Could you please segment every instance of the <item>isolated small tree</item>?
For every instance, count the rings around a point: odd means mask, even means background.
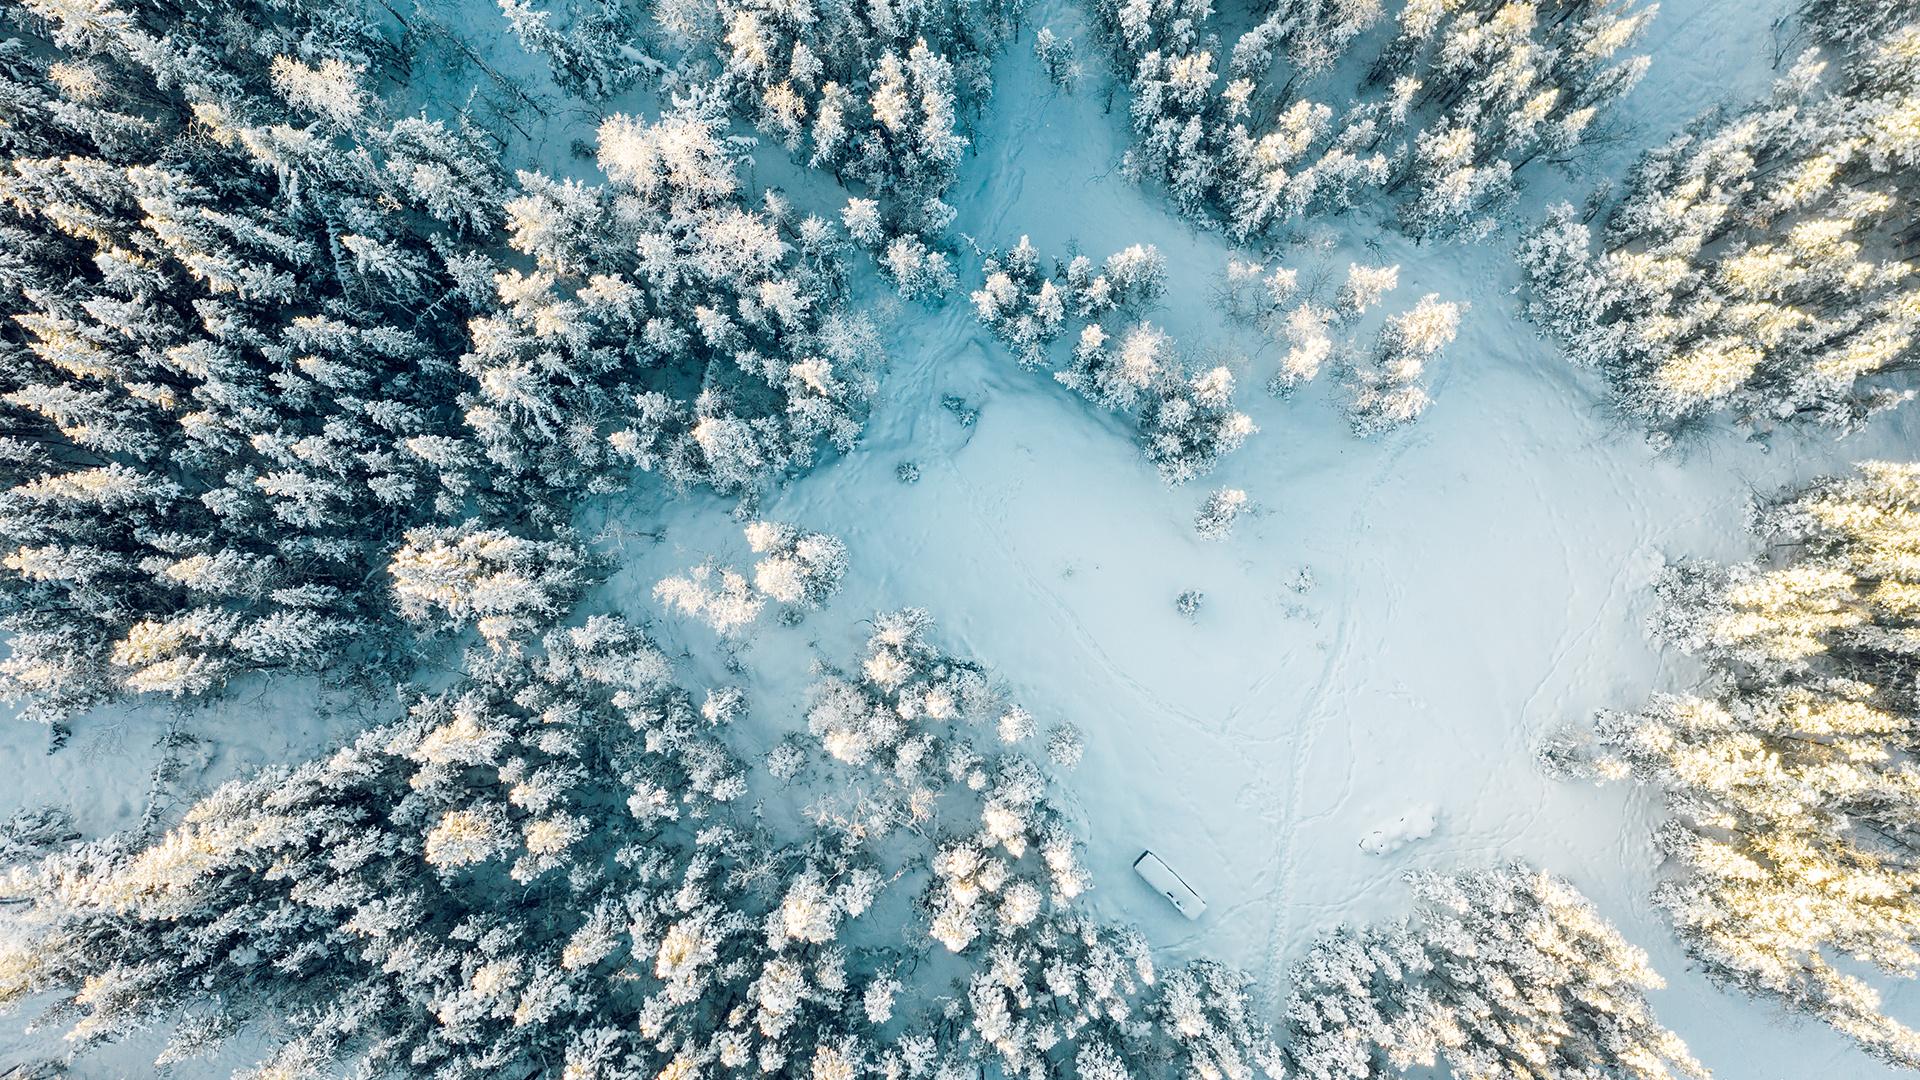
[[[847,568],[847,552],[844,544],[830,534],[805,532],[794,525],[757,520],[746,527],[746,537],[752,550],[763,557],[754,567],[754,584],[758,591],[779,603],[811,608],[819,608],[837,591]]]
[[[1222,540],[1228,536],[1238,518],[1249,509],[1247,494],[1243,490],[1221,487],[1210,493],[1195,518],[1194,529],[1203,540]]]

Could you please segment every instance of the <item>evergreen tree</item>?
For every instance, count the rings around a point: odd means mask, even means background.
[[[209,1050],[254,1016],[281,1016],[281,1042],[255,1076],[307,1075],[323,1069],[475,1078],[563,1069],[568,1076],[606,1078],[772,1073],[874,1053],[871,991],[887,986],[888,956],[854,951],[836,941],[840,926],[870,907],[882,882],[867,858],[830,838],[779,848],[735,821],[729,806],[744,793],[743,768],[669,675],[667,660],[635,630],[604,616],[550,636],[537,655],[476,654],[466,680],[440,694],[415,698],[407,718],[363,735],[326,758],[222,786],[158,842],[116,839],[80,845],[14,878],[34,899],[5,909],[9,932],[0,960],[0,1004],[49,993],[83,1046],[145,1028],[156,1016],[185,1017],[163,1061]]]
[[[1530,316],[1565,346],[1570,359],[1603,371],[1622,410],[1651,428],[1667,430],[1714,411],[1731,410],[1748,426],[1810,420],[1846,429],[1912,395],[1896,377],[1912,367],[1920,334],[1920,291],[1913,287],[1912,209],[1920,188],[1920,157],[1911,130],[1920,111],[1920,22],[1889,33],[1833,72],[1812,52],[1776,87],[1773,98],[1729,116],[1712,114],[1642,160],[1624,196],[1605,214],[1603,248],[1595,252],[1590,228],[1563,205],[1522,245],[1520,257],[1531,284]]]
[[[1641,951],[1625,941],[1568,882],[1517,864],[1508,868],[1446,876],[1421,871],[1407,875],[1421,906],[1415,920],[1395,926],[1340,931],[1319,941],[1291,973],[1287,1054],[1294,1076],[1309,1080],[1421,1075],[1438,1064],[1460,1080],[1526,1077],[1542,1080],[1658,1080],[1708,1077],[1676,1034],[1660,1026],[1643,994],[1664,985]]]
[[[129,691],[197,695],[244,671],[332,664],[383,621],[384,596],[365,586],[405,528],[493,507],[504,489],[481,471],[452,399],[458,376],[443,358],[458,351],[468,311],[463,246],[494,228],[502,184],[490,151],[471,127],[390,115],[368,72],[401,69],[394,47],[340,6],[292,1],[222,10],[131,2],[31,5],[22,26],[37,37],[0,48],[7,116],[0,167],[0,353],[1,357],[0,529],[9,539],[0,603],[11,645],[0,687],[30,717],[51,721]]]
[[[1851,477],[1827,479],[1755,504],[1751,527],[1776,553],[1768,559],[1731,567],[1686,562],[1670,569],[1657,587],[1663,606],[1653,625],[1658,638],[1706,662],[1714,680],[1696,695],[1659,695],[1639,712],[1602,712],[1595,728],[1596,747],[1565,739],[1546,748],[1548,763],[1571,774],[1637,780],[1663,789],[1672,815],[1657,837],[1679,872],[1655,892],[1689,951],[1716,980],[1820,1018],[1892,1065],[1920,1068],[1920,1034],[1884,1014],[1878,993],[1855,967],[1909,979],[1920,966],[1920,778],[1913,764],[1920,713],[1913,640],[1920,593],[1920,466],[1873,462]]]

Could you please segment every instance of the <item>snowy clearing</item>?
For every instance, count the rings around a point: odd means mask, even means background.
[[[1082,8],[1049,0],[1027,10],[1027,32],[995,61],[993,96],[951,193],[953,235],[995,250],[1028,236],[1043,251],[1095,254],[1149,242],[1168,258],[1169,291],[1144,313],[1190,356],[1230,366],[1258,433],[1202,480],[1169,489],[1141,457],[1131,427],[1016,361],[974,318],[963,293],[979,284],[965,260],[960,290],[938,307],[882,302],[887,366],[858,446],[767,495],[760,516],[839,537],[851,561],[837,596],[793,626],[765,617],[734,645],[656,602],[654,584],[709,559],[745,568],[753,560],[727,497],[671,493],[652,481],[581,506],[575,524],[615,568],[578,606],[647,623],[688,686],[744,685],[749,708],[733,739],[763,751],[805,726],[806,691],[816,667],[856,657],[873,613],[910,605],[931,611],[945,648],[983,660],[1042,724],[1071,720],[1085,735],[1085,757],[1063,783],[1096,886],[1086,902],[1099,916],[1140,926],[1164,963],[1210,956],[1251,972],[1269,1016],[1281,1010],[1285,971],[1324,930],[1400,918],[1411,906],[1402,871],[1477,869],[1520,857],[1573,881],[1669,981],[1652,1003],[1702,1062],[1726,1079],[1894,1076],[1829,1028],[1713,986],[1693,969],[1649,895],[1661,869],[1651,836],[1665,811],[1643,788],[1565,783],[1544,776],[1534,758],[1544,735],[1601,707],[1634,708],[1653,690],[1691,687],[1699,667],[1645,638],[1655,576],[1670,558],[1744,559],[1746,499],[1874,458],[1911,459],[1920,440],[1914,416],[1897,412],[1842,440],[1820,430],[1780,430],[1763,446],[1717,425],[1663,454],[1607,409],[1598,376],[1572,369],[1520,316],[1510,231],[1481,244],[1416,243],[1360,217],[1308,227],[1324,242],[1278,247],[1275,263],[1335,278],[1352,261],[1401,267],[1393,311],[1430,292],[1471,306],[1430,381],[1435,404],[1416,424],[1367,441],[1352,437],[1330,379],[1279,400],[1263,392],[1279,350],[1223,315],[1216,290],[1236,245],[1171,213],[1157,189],[1124,181],[1115,168],[1129,141],[1122,104],[1105,113],[1097,78],[1070,95],[1052,87],[1030,49],[1040,25],[1091,44],[1094,30]],[[1769,81],[1771,5],[1668,0],[1643,42],[1653,68],[1622,106],[1634,136],[1580,160],[1580,175],[1532,173],[1520,220],[1611,175],[1706,106],[1756,96]],[[261,765],[304,760],[398,709],[396,694],[277,676],[242,678],[229,696],[183,711],[177,725],[194,736],[152,812],[169,825],[194,796]],[[71,742],[50,756],[40,725],[0,724],[0,813],[56,803],[92,838],[141,823],[169,709],[112,705],[75,724]],[[1205,898],[1207,913],[1190,924],[1130,870],[1150,848]],[[836,189],[762,146],[755,182],[784,184],[806,208],[833,213]],[[1246,491],[1252,508],[1216,543],[1194,535],[1194,513],[1217,485]],[[155,1048],[132,1043],[77,1059],[73,1077],[139,1075]],[[25,1035],[11,1019],[0,1031],[0,1065],[58,1054],[57,1031]],[[546,120],[545,148],[590,135],[597,118],[562,112]],[[214,1077],[255,1059],[241,1046],[167,1074]],[[1901,985],[1887,995],[1893,1014],[1920,1023],[1920,995]],[[771,817],[797,810],[798,795],[755,781]],[[538,146],[527,151],[559,169],[581,168]],[[1188,590],[1205,596],[1190,618],[1175,607]]]

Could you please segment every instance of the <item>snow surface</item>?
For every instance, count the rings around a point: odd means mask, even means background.
[[[768,498],[764,514],[844,538],[854,561],[840,596],[795,628],[763,620],[729,672],[729,652],[705,627],[664,617],[649,595],[654,582],[714,554],[744,567],[750,557],[727,501],[651,490],[583,511],[583,524],[621,568],[583,607],[650,619],[691,686],[745,683],[752,695],[747,737],[765,747],[800,726],[811,665],[853,660],[874,610],[926,606],[945,647],[989,662],[1045,727],[1065,718],[1085,730],[1086,756],[1068,782],[1089,847],[1096,911],[1139,925],[1169,960],[1210,955],[1254,971],[1277,1014],[1285,966],[1327,927],[1400,917],[1410,905],[1398,876],[1406,867],[1467,868],[1520,857],[1572,879],[1671,982],[1654,1006],[1717,1075],[1730,1079],[1894,1076],[1826,1028],[1716,988],[1692,971],[1648,896],[1659,867],[1649,839],[1661,806],[1646,790],[1558,783],[1534,766],[1541,736],[1602,706],[1635,706],[1653,689],[1688,687],[1698,672],[1644,639],[1653,576],[1667,557],[1743,558],[1751,551],[1741,526],[1745,498],[1873,456],[1911,458],[1918,433],[1910,417],[1883,418],[1862,435],[1779,434],[1768,449],[1723,430],[1660,457],[1605,410],[1597,378],[1571,369],[1517,317],[1510,235],[1479,246],[1420,246],[1360,222],[1334,222],[1333,247],[1282,253],[1304,278],[1357,261],[1402,265],[1390,312],[1431,291],[1473,306],[1436,369],[1433,408],[1413,427],[1371,442],[1351,437],[1327,378],[1283,402],[1261,392],[1279,351],[1223,321],[1211,293],[1233,247],[1171,215],[1155,192],[1123,181],[1114,167],[1127,142],[1123,95],[1106,115],[1096,75],[1074,96],[1055,92],[1031,55],[1031,30],[1049,24],[1089,58],[1099,51],[1079,8],[1045,0],[995,69],[996,91],[953,196],[956,232],[1000,248],[1027,234],[1049,256],[1076,242],[1096,258],[1133,242],[1153,242],[1169,259],[1170,294],[1150,315],[1195,356],[1234,358],[1243,406],[1263,429],[1207,479],[1165,489],[1119,419],[1101,414],[991,341],[963,301],[890,311],[891,364],[861,446]],[[1772,4],[1669,0],[1645,41],[1655,65],[1624,106],[1636,129],[1570,177],[1536,176],[1524,213],[1620,171],[1636,152],[1714,102],[1752,97],[1770,78]],[[89,836],[140,823],[166,711],[131,707],[80,721],[66,750],[46,757],[43,728],[0,724],[0,812],[52,802],[71,807]],[[180,721],[199,737],[157,819],[215,783],[261,764],[308,757],[348,730],[394,713],[394,696],[291,680],[252,685]],[[1191,925],[1128,870],[1144,847],[1163,854],[1210,904]],[[1207,488],[1243,487],[1258,506],[1224,543],[1202,542],[1190,525]],[[1380,856],[1355,841],[1419,806],[1445,822],[1429,839]],[[75,1077],[148,1075],[153,1047],[130,1046],[79,1059]],[[807,209],[829,210],[828,189],[773,153],[757,179],[797,187]],[[0,1032],[0,1063],[58,1054],[57,1033],[23,1036],[12,1020]],[[538,136],[550,148],[592,135],[593,116],[569,103]],[[220,1076],[251,1058],[240,1048],[170,1075]],[[1909,1023],[1920,1020],[1920,995],[1895,986],[1888,1002]],[[1187,588],[1208,596],[1194,621],[1173,610]],[[941,402],[950,395],[981,411],[969,427]],[[917,484],[895,478],[900,462],[919,465]]]

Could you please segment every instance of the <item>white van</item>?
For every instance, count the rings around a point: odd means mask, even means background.
[[[1197,920],[1206,909],[1206,905],[1200,896],[1163,861],[1148,849],[1140,855],[1134,864],[1134,868],[1141,878],[1167,899],[1175,908],[1189,920]]]

